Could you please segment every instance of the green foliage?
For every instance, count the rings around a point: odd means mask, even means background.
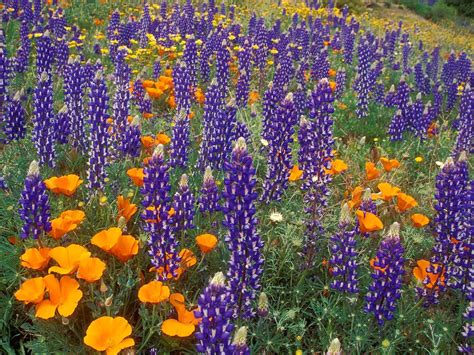
[[[458,10],[459,14],[472,18],[474,18],[474,2],[471,0],[446,0],[446,4],[455,8]]]
[[[438,0],[432,7],[426,4],[419,0],[400,0],[400,3],[409,9],[421,16],[432,20],[436,22],[447,19],[450,20],[455,20],[457,13],[456,9],[445,2],[445,0]]]

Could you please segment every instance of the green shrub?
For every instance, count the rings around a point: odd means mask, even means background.
[[[457,15],[457,11],[454,7],[447,5],[445,1],[443,0],[439,0],[441,1],[438,1],[432,6],[431,11],[433,21],[438,21],[443,19],[447,19],[454,20]]]
[[[455,7],[461,15],[469,17],[474,18],[474,1],[470,0],[446,0],[446,4]]]

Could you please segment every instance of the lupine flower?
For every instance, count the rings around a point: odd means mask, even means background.
[[[30,237],[37,239],[44,233],[48,233],[51,229],[51,225],[49,221],[50,215],[50,206],[48,197],[46,193],[46,189],[39,172],[38,162],[34,161],[30,165],[28,174],[25,180],[24,190],[22,191],[20,200],[19,201],[20,206],[19,213],[23,223],[21,235],[23,239]]]
[[[54,132],[53,92],[53,83],[47,72],[43,72],[40,77],[34,93],[34,102],[33,125],[32,139],[34,143],[39,159],[40,164],[44,165],[46,164],[51,167],[55,167],[56,161],[55,140],[56,132]]]
[[[292,157],[291,152],[292,137],[294,131],[293,126],[296,122],[296,113],[293,101],[293,96],[290,92],[285,98],[278,107],[272,120],[271,125],[267,128],[271,131],[268,134],[269,145],[267,156],[267,171],[265,180],[263,186],[264,191],[261,197],[261,201],[279,200],[288,185],[288,179],[291,166]]]
[[[232,351],[233,354],[244,355],[248,355],[250,354],[250,350],[247,344],[247,327],[243,326],[236,331],[231,347]]]
[[[331,283],[331,287],[342,292],[357,293],[359,290],[357,276],[357,265],[356,256],[357,256],[355,235],[356,233],[355,229],[351,226],[352,219],[350,215],[349,205],[344,204],[342,208],[339,224],[339,231],[332,236],[330,241],[331,251],[331,258],[329,262],[332,269],[333,280]]]
[[[85,132],[84,121],[85,111],[83,106],[85,82],[84,83],[83,73],[79,58],[73,59],[75,58],[70,57],[68,64],[64,72],[64,83],[65,103],[67,107],[70,121],[71,137],[70,141],[73,147],[82,152],[87,152],[87,144]]]
[[[230,343],[231,345],[231,334],[233,330],[232,318],[233,316],[233,311],[231,307],[230,298],[225,282],[225,277],[222,272],[217,272],[210,281],[209,284],[199,297],[198,302],[198,309],[195,313],[195,317],[201,319],[198,332],[195,335],[198,342],[196,346],[198,352],[209,354],[224,353],[231,352]]]
[[[473,109],[474,103],[474,91],[468,83],[464,89],[459,108],[459,116],[457,120],[458,135],[456,141],[454,152],[455,154],[459,154],[460,152],[465,151],[468,153],[474,153],[474,130],[472,122]]]
[[[243,138],[239,138],[232,153],[231,161],[225,163],[226,177],[224,181],[225,188],[223,194],[225,202],[223,208],[225,219],[223,223],[229,231],[225,239],[230,251],[229,269],[228,273],[229,281],[229,290],[231,297],[231,301],[236,317],[249,318],[254,316],[255,312],[252,304],[260,287],[260,280],[263,270],[263,257],[261,253],[263,243],[256,230],[257,221],[255,217],[255,208],[254,204],[257,197],[255,190],[256,179],[252,161]]]
[[[141,148],[141,130],[140,128],[141,120],[139,116],[135,116],[132,120],[129,125],[126,126],[123,133],[123,137],[124,141],[121,148],[122,152],[125,156],[129,156],[135,158],[140,156]]]
[[[169,168],[164,159],[164,154],[163,147],[160,143],[155,150],[152,157],[144,169],[144,182],[141,191],[143,197],[143,203],[145,210],[142,215],[144,222],[144,229],[149,235],[148,239],[149,253],[151,257],[151,261],[156,270],[164,270],[156,275],[162,282],[171,277],[177,277],[177,271],[179,266],[180,260],[178,253],[178,241],[175,237],[173,227],[174,223],[173,218],[170,213],[170,199],[168,195],[170,190],[169,179]]]
[[[18,140],[24,138],[26,134],[26,113],[21,101],[23,95],[22,91],[18,91],[12,99],[8,100],[5,109],[5,113],[3,130],[8,141]]]
[[[396,308],[396,304],[401,295],[402,280],[404,273],[404,249],[400,242],[399,231],[399,225],[396,221],[390,228],[389,232],[380,243],[376,256],[373,260],[372,283],[369,287],[369,291],[366,296],[366,300],[365,311],[374,315],[377,322],[381,327],[387,321],[392,319]]]
[[[204,176],[203,182],[199,198],[199,209],[201,213],[212,213],[220,210],[220,200],[221,198],[219,190],[217,186],[214,178],[212,174],[212,169],[208,166],[205,171]]]
[[[88,188],[95,189],[103,190],[105,181],[107,174],[105,169],[107,165],[109,142],[107,118],[108,118],[108,99],[107,88],[103,76],[102,71],[98,71],[95,76],[90,86],[89,101],[89,112],[90,132],[89,137],[90,147],[88,151],[89,156],[88,165]]]
[[[186,174],[183,174],[179,182],[178,187],[178,191],[175,193],[173,201],[173,207],[175,211],[174,219],[174,223],[175,233],[183,235],[187,231],[194,228],[193,220],[194,214],[194,197],[188,186],[188,178]]]
[[[174,121],[173,134],[173,138],[171,142],[171,160],[170,162],[171,166],[176,167],[184,168],[187,166],[189,149],[190,139],[190,124],[189,119],[184,111],[179,111],[175,117]]]

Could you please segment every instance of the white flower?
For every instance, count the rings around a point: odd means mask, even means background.
[[[272,212],[270,215],[270,220],[273,222],[281,222],[283,219],[283,217],[281,213],[277,212]]]

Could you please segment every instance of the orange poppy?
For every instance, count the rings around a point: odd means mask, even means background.
[[[300,168],[296,165],[294,165],[290,170],[290,174],[288,179],[292,182],[297,181],[301,179],[304,171],[299,169]]]
[[[195,238],[196,242],[202,253],[208,253],[212,251],[216,246],[218,241],[216,237],[214,235],[206,233],[207,234],[203,234],[199,235]]]
[[[366,162],[365,167],[366,175],[368,180],[372,180],[378,178],[380,175],[380,171],[376,168],[374,163],[372,162]]]
[[[332,92],[335,92],[336,88],[337,85],[335,81],[330,81],[329,83],[330,89],[331,87]]]
[[[382,164],[384,169],[386,172],[390,172],[392,169],[400,167],[400,163],[398,160],[394,159],[390,159],[383,157],[379,159],[380,160]]]
[[[142,168],[130,168],[132,169],[127,170],[127,174],[131,179],[134,185],[138,186],[139,187],[143,186],[144,174],[144,169]]]
[[[149,97],[154,99],[158,99],[162,96],[163,92],[163,90],[157,88],[151,87],[146,87],[145,90],[149,96]]]
[[[44,297],[45,289],[46,285],[42,277],[38,277],[29,279],[22,283],[19,289],[14,294],[16,299],[27,304],[31,303],[36,304],[42,301]]]
[[[50,253],[50,248],[29,248],[20,256],[21,264],[24,267],[29,268],[35,270],[43,270],[48,264],[50,260],[49,251]]]
[[[184,248],[179,253],[180,260],[180,265],[177,270],[177,275],[176,279],[179,279],[181,276],[185,271],[193,266],[197,263],[197,260],[194,254],[191,250]]]
[[[174,95],[170,95],[167,101],[168,105],[172,108],[175,108],[176,106],[175,96]]]
[[[134,339],[129,337],[132,332],[132,328],[126,319],[122,317],[115,317],[103,316],[91,322],[86,331],[86,334],[84,338],[84,343],[90,347],[100,352],[105,351],[107,355],[116,355],[122,350],[136,345]]]
[[[139,249],[138,240],[133,237],[134,236],[128,235],[121,235],[118,240],[116,244],[108,251],[122,262],[126,262],[135,255],[137,255]]]
[[[352,192],[351,195],[351,199],[348,203],[348,204],[351,209],[355,207],[356,208],[358,208],[362,201],[362,195],[364,191],[364,188],[361,186],[356,186]]]
[[[257,102],[260,98],[259,92],[253,91],[249,93],[249,95],[248,104],[251,105]]]
[[[358,220],[359,224],[359,228],[362,233],[372,232],[380,230],[384,227],[382,222],[375,214],[368,212],[360,210],[357,210],[356,213]]]
[[[132,204],[129,199],[123,198],[125,197],[121,195],[117,197],[118,213],[118,218],[123,217],[125,218],[127,222],[131,219],[132,216],[136,213],[138,209],[136,204]]]
[[[205,96],[201,88],[196,88],[195,95],[196,100],[200,105],[204,104],[205,98]]]
[[[169,298],[170,294],[170,290],[168,286],[164,286],[162,282],[154,280],[140,287],[138,294],[139,300],[144,303],[149,303],[156,304],[165,301]]]
[[[143,80],[142,84],[144,89],[145,88],[154,87],[155,83],[153,80]]]
[[[93,257],[89,257],[80,261],[77,273],[77,278],[82,279],[90,283],[98,280],[101,278],[106,267],[106,265],[103,261],[98,258]]]
[[[423,282],[429,278],[429,282],[423,286],[430,289],[434,287],[438,288],[437,283],[439,277],[439,283],[443,286],[445,282],[444,269],[441,275],[427,272],[427,270],[430,265],[434,268],[438,268],[439,264],[432,264],[428,261],[423,259],[417,261],[417,266],[413,270],[413,274],[418,281]]]
[[[400,212],[403,212],[413,208],[418,205],[418,204],[415,199],[411,196],[407,194],[403,193],[398,193],[397,196],[397,206]]]
[[[174,293],[169,296],[170,302],[174,307],[178,315],[178,319],[168,319],[164,321],[161,328],[163,333],[169,336],[187,337],[191,335],[195,330],[195,326],[199,324],[200,319],[195,318],[193,311],[187,311],[184,302],[184,296],[179,293]]]
[[[147,113],[145,112],[142,114],[143,118],[148,119],[152,118],[154,115],[151,113]]]
[[[74,174],[69,174],[71,175],[67,175],[59,177],[54,176],[44,181],[47,188],[51,191],[56,194],[62,194],[68,196],[72,196],[78,188],[83,182],[78,176]]]
[[[103,250],[107,252],[111,250],[117,243],[119,238],[122,234],[122,229],[115,227],[107,229],[95,234],[91,240],[91,244],[97,246]]]
[[[49,256],[59,264],[59,266],[54,266],[50,267],[48,271],[49,273],[54,272],[61,274],[70,274],[76,271],[78,267],[80,262],[84,259],[89,258],[91,254],[87,249],[80,245],[76,244],[72,244],[66,247],[56,247],[50,250]]]
[[[69,219],[65,219],[61,217],[60,217],[50,220],[51,224],[51,231],[47,233],[52,237],[57,240],[59,239],[68,233],[76,229],[78,225],[78,224],[73,221]]]
[[[154,137],[150,136],[142,136],[141,138],[141,142],[143,146],[147,149],[152,148],[156,143]]]
[[[372,269],[380,271],[384,273],[385,272],[387,267],[383,268],[374,264],[377,262],[378,262],[378,258],[376,257],[373,258],[369,260],[371,261],[369,263]]]
[[[390,183],[384,182],[377,184],[377,186],[380,192],[377,194],[372,194],[372,199],[376,200],[377,199],[382,199],[386,201],[389,201],[396,196],[400,192],[400,188],[393,186]]]
[[[72,221],[74,223],[78,224],[82,222],[85,218],[85,214],[83,211],[79,210],[66,210],[60,214],[60,218],[61,218]]]
[[[156,135],[156,140],[158,144],[166,145],[171,142],[171,138],[167,135],[163,133],[160,133]]]
[[[411,216],[411,220],[413,224],[416,228],[421,228],[428,224],[430,221],[430,219],[424,215],[422,214],[414,214],[412,215]]]
[[[332,161],[331,162],[331,168],[329,169],[324,169],[326,174],[331,175],[337,175],[348,169],[348,167],[346,163],[342,160],[341,159],[337,159]]]
[[[329,77],[335,77],[337,73],[336,70],[332,69],[329,69],[328,74]]]
[[[75,280],[68,276],[62,276],[59,281],[54,275],[48,275],[43,278],[50,299],[45,299],[36,305],[36,318],[47,319],[54,317],[57,310],[60,315],[64,317],[70,316],[76,308],[83,294],[79,287],[79,283]]]

